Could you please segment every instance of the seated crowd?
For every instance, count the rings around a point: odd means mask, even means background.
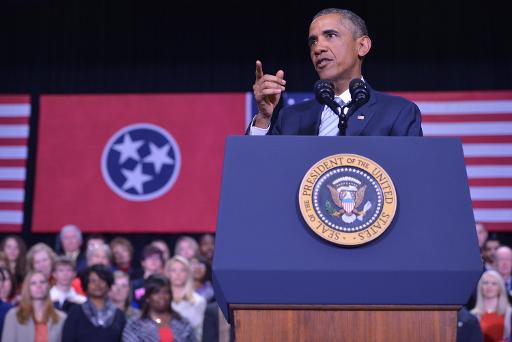
[[[134,250],[130,241],[123,237],[117,237],[108,242],[100,235],[89,236],[82,250],[82,234],[78,226],[68,225],[60,230],[59,241],[62,248],[60,255],[45,243],[38,243],[27,249],[23,240],[18,235],[7,235],[0,243],[0,331],[1,341],[160,341],[229,341],[232,337],[229,326],[219,314],[211,281],[211,264],[213,256],[214,238],[213,234],[203,234],[198,242],[190,236],[182,236],[177,241],[173,256],[164,240],[154,240],[141,251],[140,263],[134,262]]]

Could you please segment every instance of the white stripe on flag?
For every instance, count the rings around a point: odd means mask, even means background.
[[[29,117],[30,113],[30,104],[0,104],[0,117]]]
[[[26,159],[27,157],[27,151],[28,151],[27,147],[23,146],[9,146],[7,147],[0,147],[0,159]]]
[[[503,144],[463,144],[463,148],[465,157],[508,157],[512,156],[512,144]]]
[[[23,167],[0,167],[0,180],[25,180],[25,168]]]
[[[475,221],[494,222],[512,222],[512,209],[474,209]]]
[[[508,121],[504,121],[502,122],[480,122],[476,123],[472,122],[464,123],[422,123],[423,131],[425,135],[433,135],[442,136],[446,135],[451,136],[477,136],[500,135],[512,135],[512,122]]]
[[[21,224],[23,220],[23,212],[18,210],[0,210],[0,223],[9,224]]]
[[[488,166],[482,165],[484,166],[468,166],[466,167],[468,178],[512,178],[512,166],[504,166],[500,165],[492,166]]]
[[[23,202],[24,198],[24,190],[20,189],[9,189],[1,188],[0,191],[0,202],[17,202],[19,203]]]
[[[419,101],[415,102],[418,106],[423,114],[434,115],[455,114],[459,114],[463,115],[468,114],[489,114],[487,113],[497,114],[512,113],[512,100],[484,100],[480,101],[427,101]]]
[[[470,187],[470,192],[472,200],[512,200],[512,187]]]
[[[29,133],[29,126],[27,125],[0,125],[0,138],[24,138],[28,137]]]

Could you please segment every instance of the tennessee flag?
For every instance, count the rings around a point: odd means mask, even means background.
[[[245,94],[224,94],[116,95],[50,95],[41,97],[38,135],[32,232],[57,232],[63,225],[71,223],[88,232],[210,232],[215,230],[225,138],[229,135],[243,134],[245,127]]]

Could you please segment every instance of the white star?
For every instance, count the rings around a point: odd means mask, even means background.
[[[140,157],[137,151],[144,143],[142,140],[136,141],[132,141],[129,134],[124,134],[122,143],[115,144],[112,149],[117,151],[121,154],[120,157],[119,163],[122,164],[128,159],[131,158],[139,162]]]
[[[145,162],[153,163],[153,165],[157,174],[162,170],[163,165],[174,165],[174,160],[168,156],[169,151],[171,147],[170,144],[167,144],[159,148],[159,147],[154,144],[150,142],[149,145],[150,150],[150,154],[143,159],[144,163]]]
[[[123,190],[127,190],[133,187],[139,194],[143,193],[143,183],[153,179],[153,177],[142,172],[142,164],[138,163],[134,170],[121,169],[122,174],[125,176],[126,180],[122,187]]]

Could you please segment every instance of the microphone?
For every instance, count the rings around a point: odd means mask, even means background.
[[[370,95],[369,91],[364,81],[360,79],[352,79],[349,84],[349,91],[351,95],[352,100],[351,101],[351,105],[355,105],[356,109],[357,108],[363,105],[369,101]]]
[[[335,94],[333,82],[326,80],[317,80],[314,85],[314,91],[316,100],[321,104],[326,105],[335,113],[339,116],[341,113],[341,107],[334,99]]]

